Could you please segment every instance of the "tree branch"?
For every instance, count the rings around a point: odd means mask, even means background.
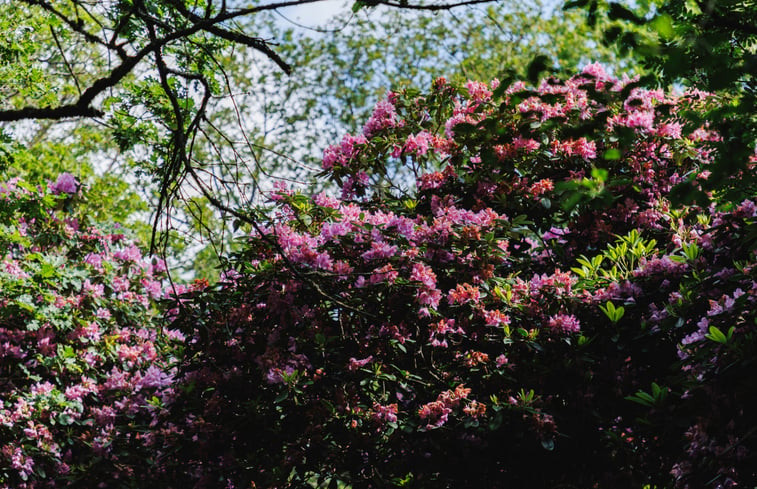
[[[82,21],[79,19],[76,21],[71,20],[49,3],[42,0],[22,0],[31,5],[36,5],[58,17],[74,31],[80,34],[88,41],[95,44],[106,45],[106,42],[90,32],[84,29]]]
[[[168,0],[183,16],[192,22],[191,26],[171,32],[160,38],[153,36],[149,43],[130,56],[125,51],[122,44],[117,43],[117,35],[125,24],[124,19],[120,19],[114,29],[113,38],[104,40],[85,29],[82,20],[72,20],[45,0],[22,0],[31,5],[36,5],[58,17],[75,32],[84,37],[87,41],[103,46],[109,50],[115,50],[122,62],[107,75],[94,81],[90,86],[83,91],[76,102],[55,107],[40,107],[28,106],[20,109],[0,110],[0,122],[16,121],[28,119],[59,119],[79,117],[101,117],[104,113],[91,105],[95,98],[107,89],[116,85],[126,76],[149,54],[160,50],[167,44],[203,31],[238,44],[243,44],[259,51],[275,63],[288,75],[292,68],[276,54],[265,40],[229,30],[220,25],[227,21],[258,12],[318,2],[319,0],[288,0],[236,10],[227,10],[225,2],[217,15],[202,17],[193,13],[176,0]],[[433,11],[449,9],[460,6],[487,3],[492,0],[465,0],[453,3],[421,5],[387,0],[366,0],[365,5],[385,5],[389,7]],[[143,22],[150,22],[143,17]]]
[[[20,109],[16,109],[0,111],[0,122],[16,121],[32,119],[60,119],[82,117],[99,117],[103,116],[103,112],[94,108],[77,104],[70,104],[52,108],[48,107],[43,108],[33,107],[27,107]]]
[[[77,77],[74,71],[65,54],[65,52],[59,40],[54,28],[50,25],[50,31],[57,47],[64,62],[66,67],[73,79],[79,96],[83,95],[82,94],[81,88]]]
[[[232,12],[223,12],[216,17],[205,18],[197,17],[197,21],[187,28],[175,31],[161,38],[153,37],[149,43],[132,56],[126,56],[121,46],[113,47],[114,42],[106,43],[87,31],[79,24],[69,19],[45,2],[37,0],[26,0],[31,4],[36,4],[60,17],[74,30],[93,42],[103,45],[110,49],[115,49],[124,54],[122,63],[112,70],[110,74],[95,81],[84,91],[77,102],[56,107],[36,107],[30,106],[20,109],[0,110],[0,122],[16,121],[28,119],[60,119],[78,117],[99,117],[103,115],[102,111],[90,106],[94,99],[101,93],[117,84],[134,69],[139,62],[149,54],[161,49],[170,42],[190,36],[201,31],[213,33],[223,32],[231,41],[247,43],[267,55],[283,69],[288,72],[291,68],[261,40],[242,35],[237,36],[233,33],[217,27],[219,23],[257,11],[264,10],[275,5],[283,6],[314,2],[320,0],[308,0],[293,2],[284,2]]]
[[[494,0],[466,0],[458,2],[446,4],[432,4],[426,5],[416,4],[416,5],[399,2],[400,3],[389,1],[379,0],[377,1],[371,0],[363,3],[370,6],[375,5],[384,5],[390,7],[404,9],[417,10],[436,11],[447,10],[461,6],[472,5],[487,3],[490,3]]]
[[[281,68],[287,75],[291,74],[291,66],[282,60],[279,55],[272,50],[267,42],[259,38],[254,37],[241,33],[228,30],[218,26],[216,23],[207,27],[206,31],[223,39],[239,44],[254,48],[264,54]],[[178,1],[174,0],[169,0],[170,4],[174,6],[184,17],[195,24],[200,22],[207,21],[207,19],[194,14]]]

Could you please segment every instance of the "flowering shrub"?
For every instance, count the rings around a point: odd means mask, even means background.
[[[16,180],[0,185],[0,360],[0,488],[93,487],[146,487],[140,480],[145,468],[156,464],[160,456],[151,446],[150,426],[173,397],[173,355],[182,338],[178,332],[159,328],[154,300],[163,296],[162,278],[165,271],[162,261],[148,261],[122,233],[109,233],[86,224],[86,219],[76,212],[81,187],[71,174],[63,174],[47,191]]]
[[[632,80],[615,80],[594,64],[567,81],[549,79],[533,90],[522,84],[477,83],[457,89],[439,78],[429,93],[397,92],[381,103],[362,133],[325,150],[324,173],[342,186],[342,199],[283,190],[274,194],[275,217],[257,227],[240,253],[232,257],[223,282],[185,296],[174,325],[189,336],[177,398],[169,418],[176,430],[160,434],[167,447],[165,481],[181,487],[339,487],[474,487],[750,487],[757,482],[755,346],[757,204],[699,200],[700,205],[673,206],[667,196],[684,178],[706,179],[718,134],[706,125],[691,127],[678,114],[705,110],[718,101],[700,91],[676,95],[636,88]],[[396,159],[415,177],[393,179],[384,171],[389,160]]]

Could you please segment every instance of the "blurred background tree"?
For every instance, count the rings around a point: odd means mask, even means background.
[[[580,65],[598,60],[616,72],[640,72],[633,58],[601,43],[607,17],[597,24],[587,25],[580,12],[562,12],[558,3],[536,0],[527,3],[493,2],[446,8],[455,3],[393,6],[381,5],[316,3],[315,8],[335,9],[327,23],[297,19],[315,11],[290,10],[311,2],[239,5],[168,0],[92,2],[80,1],[0,1],[0,26],[10,41],[0,53],[0,118],[4,123],[5,144],[21,146],[28,157],[5,161],[5,175],[50,180],[60,171],[72,171],[92,187],[92,211],[98,219],[126,221],[143,243],[162,249],[182,273],[215,278],[217,255],[229,249],[236,229],[231,214],[261,200],[276,176],[306,185],[320,169],[320,155],[327,143],[356,130],[376,102],[390,90],[410,86],[425,87],[438,75],[459,83],[471,79],[489,79],[511,73],[524,74],[534,56],[543,55],[548,69],[573,71]]]

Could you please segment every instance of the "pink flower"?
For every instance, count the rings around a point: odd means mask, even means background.
[[[428,288],[432,289],[436,287],[436,282],[437,278],[435,274],[431,268],[426,266],[421,263],[414,264],[410,278],[411,280],[420,282],[424,284]]]
[[[399,120],[394,106],[390,100],[384,100],[377,103],[371,116],[363,128],[363,133],[368,139],[383,129],[395,127],[403,125],[403,121]]]
[[[647,131],[651,131],[654,125],[654,111],[636,111],[626,116],[621,124],[631,128],[638,128]]]
[[[576,333],[580,331],[580,322],[574,315],[558,314],[549,318],[548,325],[554,331],[568,333]]]
[[[82,336],[91,340],[95,342],[99,341],[101,338],[101,334],[100,329],[98,323],[93,321],[87,325],[81,328]]]
[[[484,415],[486,411],[486,405],[473,400],[469,405],[463,408],[463,412],[469,416],[474,418],[478,418]]]
[[[433,289],[419,290],[417,294],[417,299],[419,304],[424,305],[430,306],[435,309],[438,308],[441,297],[441,291],[435,288]]]
[[[468,302],[478,303],[480,296],[480,291],[478,287],[465,283],[463,284],[458,284],[455,289],[450,290],[448,296],[448,301],[451,305],[458,304],[464,304]]]
[[[24,279],[30,277],[29,274],[24,271],[23,270],[16,261],[12,261],[4,260],[3,263],[5,270],[5,272],[11,275],[16,278]]]
[[[327,147],[324,151],[322,166],[325,170],[329,170],[336,166],[346,167],[351,160],[359,153],[359,146],[367,144],[367,141],[364,135],[354,136],[347,134],[343,138],[340,144]]]
[[[399,274],[390,263],[384,266],[376,269],[372,273],[369,278],[369,282],[373,285],[381,283],[394,284],[399,275]]]
[[[361,255],[363,259],[367,261],[391,257],[396,255],[398,251],[397,246],[391,245],[381,242],[372,242],[371,245],[371,249],[365,252]]]
[[[475,102],[480,103],[491,99],[492,93],[489,89],[485,83],[474,81],[469,80],[466,85],[470,98]]]
[[[382,405],[378,403],[373,403],[373,410],[374,412],[372,416],[373,419],[381,424],[388,423],[396,423],[397,421],[398,405],[395,403],[388,405]]]
[[[455,327],[455,319],[443,319],[431,324],[430,327],[429,341],[432,346],[444,348],[448,347],[448,344],[445,338],[445,335],[450,334],[464,334],[464,330],[459,327]]]
[[[113,278],[111,285],[114,291],[119,292],[126,292],[129,288],[129,280],[125,277],[117,276]],[[101,287],[103,285],[97,284]]]
[[[423,156],[428,152],[429,146],[432,141],[432,135],[425,131],[421,131],[417,135],[409,135],[402,150],[406,153],[415,153],[419,156]]]
[[[157,299],[161,297],[163,293],[162,288],[160,282],[143,278],[141,282],[147,292],[152,298]]]
[[[452,139],[454,136],[454,127],[459,124],[464,122],[475,125],[478,121],[477,119],[468,114],[463,113],[465,107],[457,107],[454,112],[452,117],[446,121],[445,126],[445,134],[448,139]]]
[[[589,141],[583,137],[573,142],[573,149],[575,154],[586,159],[592,159],[596,158],[596,143],[593,141]]]
[[[447,182],[447,181],[455,179],[457,176],[451,166],[447,166],[443,172],[434,172],[421,175],[418,179],[417,186],[419,190],[435,189],[439,188]]]
[[[513,139],[513,146],[516,150],[520,149],[524,149],[528,152],[532,152],[537,150],[540,146],[539,142],[533,139],[529,138],[523,138],[522,136],[518,136]]]
[[[96,311],[96,315],[95,317],[99,319],[107,320],[111,318],[111,314],[109,310],[105,308],[98,308]]]
[[[134,245],[132,245],[122,250],[118,251],[114,253],[114,257],[122,261],[127,262],[135,262],[141,259],[142,255],[140,249]]]
[[[367,357],[359,360],[353,357],[349,359],[348,371],[355,371],[365,366],[373,361],[373,356],[371,355]]]
[[[664,123],[659,125],[657,129],[657,135],[661,137],[665,137],[675,139],[680,139],[682,134],[682,124],[675,122],[670,123]]]
[[[484,310],[484,318],[487,326],[498,326],[501,324],[510,324],[510,317],[497,310]]]
[[[442,402],[438,401],[434,401],[419,407],[418,414],[421,420],[427,421],[426,429],[431,429],[441,427],[448,421],[448,416],[453,411]]]
[[[123,344],[118,347],[117,353],[120,360],[128,362],[132,362],[138,360],[142,352],[141,348],[137,346],[133,347]]]
[[[104,284],[92,284],[89,279],[85,279],[83,286],[84,291],[89,293],[92,297],[96,298],[103,297],[104,293]]]
[[[101,255],[93,253],[90,253],[85,257],[84,262],[90,265],[96,269],[100,270],[102,267],[103,260]]]
[[[746,218],[753,217],[757,217],[757,204],[753,201],[746,199],[738,206],[734,214],[738,217]]]
[[[320,192],[313,199],[316,204],[322,207],[327,207],[331,208],[336,209],[338,208],[340,203],[338,199],[328,196],[324,192]]]
[[[535,183],[529,188],[529,192],[532,196],[537,197],[549,191],[554,190],[554,182],[550,179],[542,179]]]
[[[32,472],[34,465],[34,460],[23,452],[21,448],[17,447],[13,447],[10,445],[5,445],[2,449],[2,454],[11,461],[11,466],[16,470],[17,470],[21,478],[25,480]]]
[[[34,384],[31,388],[31,394],[35,396],[43,396],[52,392],[55,388],[50,382],[44,381],[46,382],[38,383]]]
[[[605,81],[609,80],[610,78],[601,64],[596,62],[583,67],[582,74],[587,74],[592,76],[600,80]]]
[[[448,421],[449,414],[460,405],[461,401],[467,398],[471,391],[470,387],[466,389],[462,383],[456,387],[454,391],[450,390],[445,391],[439,394],[436,401],[431,402],[424,405],[419,409],[418,414],[421,419],[427,421],[426,429],[431,429],[440,427]]]

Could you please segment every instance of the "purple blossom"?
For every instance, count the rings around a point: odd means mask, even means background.
[[[159,388],[168,386],[172,384],[174,379],[173,375],[165,372],[161,369],[154,365],[151,365],[144,373],[139,383],[139,387],[144,388],[150,388],[152,387]]]
[[[57,195],[62,193],[71,194],[69,195],[75,194],[78,190],[79,184],[76,178],[68,172],[63,172],[65,173],[61,173],[55,183],[50,186],[51,192]]]

